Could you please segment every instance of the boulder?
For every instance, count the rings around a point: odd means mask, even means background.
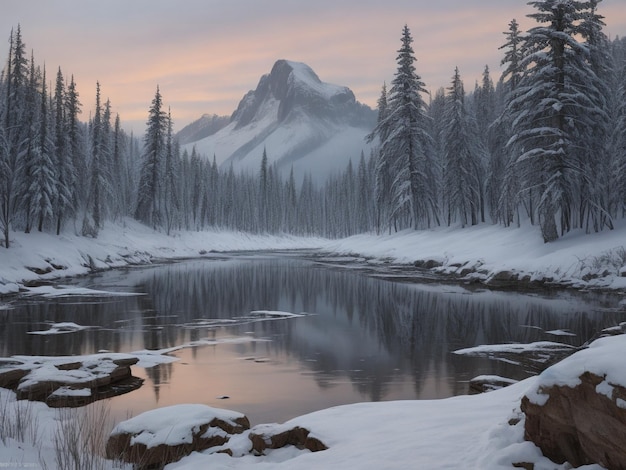
[[[133,377],[130,366],[139,362],[137,357],[124,357],[112,358],[105,355],[95,355],[80,361],[63,358],[54,358],[26,363],[15,361],[4,361],[4,366],[0,367],[0,387],[14,389],[18,400],[45,401],[50,407],[70,407],[83,406],[97,400],[123,394],[140,387],[144,380]]]
[[[469,382],[468,393],[471,394],[477,394],[489,392],[497,390],[508,386],[517,383],[517,381],[512,379],[495,375],[483,375],[472,378]]]
[[[106,445],[106,456],[110,459],[116,459],[133,464],[140,468],[160,468],[169,463],[177,461],[195,451],[201,451],[226,444],[233,434],[239,434],[249,429],[250,423],[246,416],[237,412],[214,408],[204,405],[175,405],[149,411],[120,423],[113,429]]]
[[[322,451],[328,448],[325,444],[318,439],[310,435],[310,430],[297,426],[286,429],[276,428],[271,425],[256,426],[250,433],[249,438],[252,443],[252,451],[258,455],[262,455],[266,449],[276,449],[291,445],[301,449],[307,449],[313,452]]]
[[[589,349],[580,351],[548,369],[539,376],[538,384],[526,393],[522,400],[521,409],[525,414],[525,438],[535,443],[549,459],[559,463],[568,462],[575,467],[590,464],[598,464],[613,470],[626,470],[626,377],[624,373],[623,360],[626,344],[624,336],[602,338],[594,342]]]

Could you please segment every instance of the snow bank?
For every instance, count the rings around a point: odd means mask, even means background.
[[[453,274],[479,281],[488,281],[499,273],[508,272],[520,279],[545,281],[580,288],[592,287],[611,289],[626,289],[626,277],[622,277],[626,263],[626,223],[622,223],[615,230],[589,234],[579,231],[572,232],[552,243],[544,244],[538,227],[526,226],[519,228],[485,224],[466,228],[452,227],[442,227],[430,230],[407,230],[389,235],[360,235],[328,243],[326,249],[339,255],[356,255],[386,259],[393,262],[412,264],[419,260],[423,261],[434,260],[437,272],[444,274]]]
[[[246,455],[234,458],[221,453],[194,453],[178,462],[167,466],[167,470],[189,470],[201,468],[243,470],[247,469],[264,470],[283,469],[316,470],[322,468],[356,468],[363,470],[424,468],[431,469],[511,469],[513,463],[530,462],[535,464],[535,469],[565,470],[571,467],[567,464],[557,465],[543,457],[537,447],[523,439],[523,420],[518,411],[521,397],[537,378],[531,378],[506,388],[482,395],[462,396],[442,400],[404,401],[353,404],[331,408],[299,417],[280,425],[276,424],[257,426],[239,437],[244,453],[249,447],[243,441],[247,440],[247,434],[261,428],[267,433],[274,433],[297,426],[310,430],[311,434],[329,446],[328,450],[313,452],[284,449],[268,452],[262,456]],[[589,470],[601,470],[601,466],[585,466]],[[238,441],[229,443],[236,447]]]
[[[0,249],[0,295],[18,292],[28,282],[56,279],[84,274],[97,269],[104,269],[149,263],[155,259],[167,259],[197,257],[212,251],[231,251],[297,249],[311,249],[323,247],[328,241],[315,238],[300,238],[286,235],[282,236],[256,235],[218,230],[201,232],[177,232],[170,236],[153,230],[131,219],[125,219],[120,224],[108,223],[96,239],[75,235],[70,227],[60,236],[43,233],[11,233],[11,249]],[[83,290],[59,289],[46,286],[29,289],[31,294],[48,296],[69,295],[112,295],[112,293]]]

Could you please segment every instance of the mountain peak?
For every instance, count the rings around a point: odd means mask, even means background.
[[[275,62],[269,73],[261,77],[256,88],[246,93],[231,117],[228,125],[211,135],[187,145],[189,150],[196,145],[197,152],[210,158],[215,155],[218,164],[257,171],[265,148],[270,164],[275,165],[278,170],[288,174],[293,168],[296,178],[308,174],[321,179],[333,171],[343,169],[351,157],[355,162],[369,146],[364,139],[370,133],[376,122],[376,112],[357,101],[350,88],[323,82],[307,64],[282,59]]]
[[[236,122],[237,128],[244,127],[254,120],[261,119],[273,102],[278,102],[277,118],[279,122],[304,114],[328,120],[340,116],[360,114],[362,106],[356,102],[355,96],[349,88],[322,82],[315,72],[307,65],[303,63],[282,59],[275,62],[270,73],[262,76],[256,89],[246,94],[231,119]]]

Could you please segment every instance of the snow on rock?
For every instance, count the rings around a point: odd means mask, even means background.
[[[91,328],[93,328],[88,326],[79,325],[73,322],[60,322],[56,323],[51,323],[47,330],[35,331],[31,331],[27,334],[46,335],[61,334],[70,333],[80,331]]]
[[[521,408],[526,415],[525,426],[525,436],[542,449],[543,454],[557,462],[568,462],[575,466],[597,463],[607,468],[626,469],[626,450],[623,445],[626,440],[626,410],[623,406],[626,395],[626,369],[623,364],[626,351],[626,335],[602,338],[592,343],[589,348],[580,351],[547,369],[538,378],[535,384],[523,397]]]
[[[495,353],[501,353],[520,354],[535,351],[548,351],[565,349],[568,350],[574,349],[574,347],[566,344],[547,341],[539,341],[541,342],[525,343],[512,343],[500,344],[482,345],[474,347],[461,349],[455,351],[452,353],[459,355],[477,356],[494,354]]]
[[[518,365],[523,365],[529,372],[538,373],[559,360],[573,353],[577,349],[570,345],[556,342],[544,341],[530,343],[516,343],[484,345],[456,350],[452,354],[471,356],[481,356],[491,359]]]
[[[54,286],[45,286],[29,287],[25,289],[24,295],[37,296],[41,296],[47,298],[65,297],[74,296],[131,296],[144,295],[140,293],[126,292],[117,292],[98,290],[74,286],[56,285]]]
[[[473,378],[469,381],[469,392],[470,394],[491,392],[514,384],[519,381],[512,379],[495,375],[481,375]]]
[[[250,430],[248,437],[252,443],[252,451],[258,455],[262,455],[269,449],[280,449],[288,446],[292,446],[313,452],[317,452],[329,449],[323,442],[312,434],[310,430],[299,426],[290,427],[285,425],[259,425]]]
[[[50,406],[80,406],[98,399],[113,396],[139,387],[143,381],[132,377],[130,366],[136,363],[138,359],[130,356],[113,358],[104,355],[85,357],[82,361],[74,357],[38,359],[23,357],[14,357],[22,363],[12,367],[6,367],[2,373],[12,374],[10,369],[27,370],[26,374],[10,387],[15,389],[17,398],[45,402]],[[120,387],[122,383],[127,384],[129,388]],[[89,389],[90,393],[81,392],[85,389]]]
[[[14,356],[10,358],[0,358],[0,386],[14,390],[19,399],[42,401],[53,407],[81,406],[102,399],[129,392],[141,386],[144,380],[132,376],[130,366],[151,367],[158,364],[171,362],[178,359],[166,355],[170,350],[162,351],[140,351],[128,354],[118,353],[103,353],[79,356]]]
[[[233,434],[240,434],[251,427],[246,416],[240,413],[197,404],[183,404],[152,410],[120,423],[113,429],[106,445],[106,456],[111,459],[118,459],[131,463],[139,464],[143,467],[174,462],[191,453],[222,445],[227,442]]]
[[[250,312],[249,317],[245,317],[243,318],[266,319],[279,319],[298,318],[306,316],[304,313],[298,314],[289,312],[279,311],[259,310],[255,310]]]

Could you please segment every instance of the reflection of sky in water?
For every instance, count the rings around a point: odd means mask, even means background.
[[[201,260],[119,272],[108,272],[75,281],[82,285],[101,289],[135,291],[148,295],[104,299],[98,302],[57,299],[44,302],[29,299],[12,310],[0,313],[0,355],[29,354],[55,355],[92,353],[101,350],[125,352],[146,348],[161,349],[200,340],[242,336],[268,340],[185,349],[177,352],[180,362],[135,372],[147,380],[141,389],[113,400],[114,413],[124,417],[128,408],[135,413],[159,406],[192,402],[235,409],[248,414],[254,423],[281,420],[328,406],[359,401],[445,397],[466,392],[468,379],[481,374],[494,374],[517,378],[526,376],[524,369],[502,362],[451,355],[451,350],[483,344],[553,340],[579,345],[605,327],[624,321],[624,314],[604,309],[618,304],[614,297],[591,294],[559,293],[548,298],[514,293],[480,291],[470,292],[459,286],[423,285],[396,283],[372,278],[347,270],[330,269],[299,260],[267,257],[216,261]],[[236,324],[235,326],[189,328],[195,323],[212,319],[230,320],[258,309],[310,313],[307,317]],[[25,332],[45,329],[45,322],[68,322],[84,325],[100,325],[101,329],[51,336],[29,335]],[[544,331],[569,330],[578,336],[553,337]],[[228,394],[228,401],[216,398]]]

